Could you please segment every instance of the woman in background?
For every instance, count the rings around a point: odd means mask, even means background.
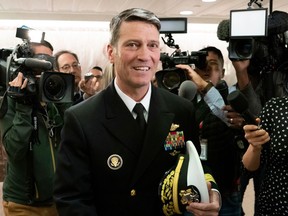
[[[265,168],[262,182],[261,182],[259,195],[255,215],[288,215],[288,134],[288,97],[284,97],[280,98],[274,98],[267,102],[260,114],[260,118],[256,120],[260,123],[261,118],[261,126],[253,125],[244,125],[245,136],[249,143],[249,146],[243,157],[243,163],[246,169],[250,171],[255,171],[261,168]]]

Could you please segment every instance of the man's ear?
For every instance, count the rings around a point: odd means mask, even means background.
[[[225,74],[225,68],[223,68],[222,71],[222,77],[220,78],[224,78]]]
[[[107,46],[107,50],[108,58],[111,64],[112,63],[113,65],[114,61],[114,52],[113,48],[109,43]]]

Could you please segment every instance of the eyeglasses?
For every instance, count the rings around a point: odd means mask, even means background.
[[[74,64],[70,65],[67,64],[59,68],[63,69],[62,70],[62,72],[69,72],[71,70],[71,66],[73,69],[79,69],[80,67],[80,63],[75,63],[77,62],[73,63]]]

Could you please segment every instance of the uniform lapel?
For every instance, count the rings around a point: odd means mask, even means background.
[[[161,100],[161,96],[157,94],[159,94],[155,88],[152,92],[151,100],[150,104],[148,122],[146,134],[143,147],[140,156],[132,182],[133,183],[139,179],[142,175],[152,163],[153,159],[157,157],[161,151],[164,151],[164,146],[166,138],[170,130],[170,128],[174,118],[174,113],[169,112],[165,102]]]
[[[137,151],[137,145],[134,144],[138,141],[137,124],[133,117],[124,103],[118,95],[112,85],[110,85],[109,90],[105,92],[105,104],[107,112],[106,120],[103,125],[120,141],[120,144],[124,145],[139,159],[132,179],[132,184],[138,180],[152,163],[153,159],[157,157],[161,151],[164,151],[164,146],[166,138],[169,132],[174,119],[174,114],[168,111],[166,102],[161,98],[161,94],[153,86],[152,91],[151,100],[149,110],[148,123],[144,142],[142,150],[140,154]]]
[[[103,125],[119,140],[119,144],[125,145],[133,154],[137,155],[137,145],[135,145],[135,141],[136,143],[138,138],[137,135],[137,123],[124,103],[118,95],[115,89],[112,84],[106,92],[104,97],[106,109],[106,120]]]

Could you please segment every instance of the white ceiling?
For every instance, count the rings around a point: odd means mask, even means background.
[[[188,17],[188,22],[195,23],[219,23],[221,20],[229,18],[229,14],[230,10],[239,9],[246,9],[250,1],[246,0],[218,0],[212,3],[205,3],[200,0],[0,0],[0,19],[40,20],[63,20],[96,21],[109,21],[116,14],[125,9],[133,7],[140,7],[151,10],[159,17],[180,17],[179,12],[183,10],[191,10],[195,13]],[[273,10],[279,10],[288,12],[288,0],[275,0],[273,3]],[[263,7],[270,9],[269,3],[273,0],[258,0],[257,2],[262,4]],[[257,9],[259,7],[254,4]]]

